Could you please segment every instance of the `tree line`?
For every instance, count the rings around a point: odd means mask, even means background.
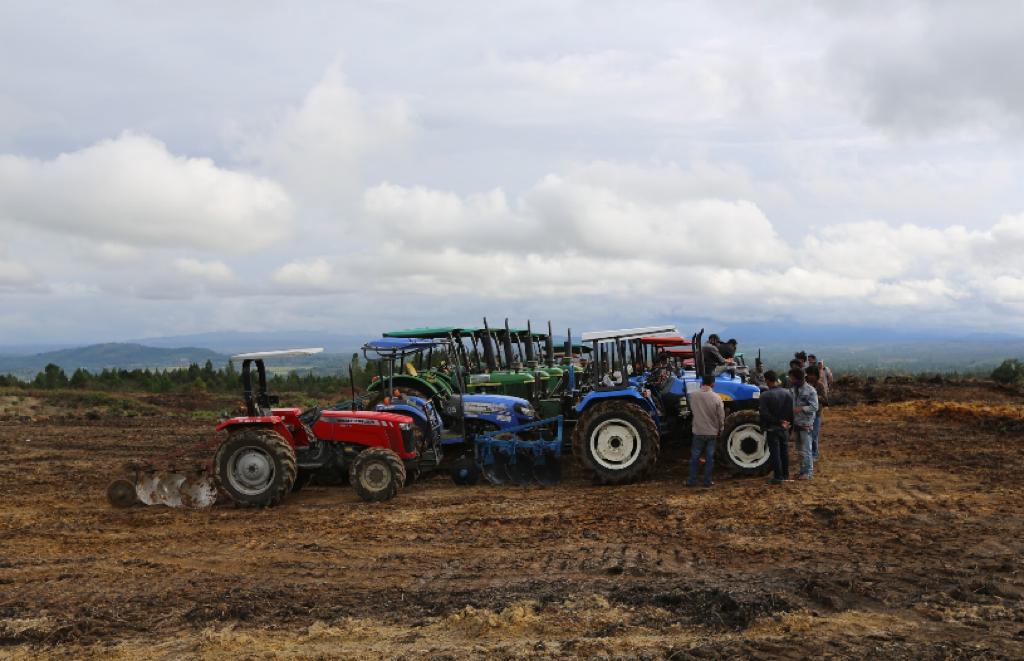
[[[242,390],[241,374],[230,361],[224,368],[216,368],[208,359],[203,366],[193,363],[186,368],[152,369],[115,369],[105,368],[95,373],[83,368],[76,368],[69,377],[64,369],[53,363],[49,364],[32,379],[27,381],[13,375],[0,375],[0,387],[49,390],[70,389],[124,392],[150,392],[155,393],[190,392],[238,393]],[[313,397],[341,394],[352,387],[348,374],[318,374],[311,371],[304,373],[293,370],[285,374],[278,373],[268,374],[268,389],[272,391],[301,392]],[[358,353],[352,355],[352,375],[357,388],[364,389],[379,370],[378,361],[370,360],[365,366],[361,364]]]

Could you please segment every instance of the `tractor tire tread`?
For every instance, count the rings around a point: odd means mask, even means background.
[[[230,433],[218,448],[213,462],[215,482],[222,491],[226,492],[235,504],[242,507],[273,507],[283,502],[294,486],[298,472],[296,455],[293,448],[282,436],[272,429],[262,428],[244,428]],[[239,439],[246,439],[251,443],[259,444],[279,461],[282,476],[275,487],[262,496],[250,497],[239,497],[232,493],[223,474],[227,457],[225,456],[229,448]]]
[[[660,453],[660,435],[652,417],[640,407],[628,401],[620,400],[610,400],[596,404],[589,409],[576,422],[572,437],[572,451],[585,478],[601,485],[624,484],[648,478],[653,471]],[[592,462],[587,447],[588,428],[594,419],[605,413],[634,409],[636,421],[642,429],[638,430],[649,442],[650,448],[639,461],[641,465],[635,465],[617,475],[600,470]]]
[[[368,448],[361,451],[351,462],[349,468],[349,481],[361,499],[368,501],[384,501],[396,497],[405,484],[407,477],[407,472],[404,464],[397,453],[387,448]],[[358,477],[358,473],[366,463],[375,459],[384,461],[390,467],[393,478],[391,484],[391,488],[384,492],[372,492],[364,489]]]
[[[734,429],[745,424],[760,424],[760,415],[757,409],[745,409],[726,414],[724,426],[718,444],[716,463],[727,466],[735,475],[766,475],[771,469],[771,463],[770,459],[760,466],[753,468],[746,468],[733,464],[728,458],[728,440]]]

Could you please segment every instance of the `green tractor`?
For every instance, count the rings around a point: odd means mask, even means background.
[[[527,329],[511,329],[507,320],[503,329],[491,329],[485,318],[483,327],[434,327],[399,330],[383,333],[384,337],[392,338],[448,340],[455,346],[456,364],[432,363],[429,356],[414,365],[411,361],[404,369],[405,375],[400,382],[396,380],[397,387],[417,390],[421,396],[430,397],[440,394],[443,386],[454,388],[453,370],[462,369],[464,376],[465,388],[468,393],[509,395],[535,400],[548,394],[562,376],[562,369],[555,364],[553,345],[549,334],[534,333],[529,325]],[[536,358],[543,352],[545,358],[543,362]]]

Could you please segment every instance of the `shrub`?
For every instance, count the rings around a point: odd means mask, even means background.
[[[996,382],[1006,385],[1024,385],[1024,366],[1019,359],[1006,359],[992,372],[991,377]]]

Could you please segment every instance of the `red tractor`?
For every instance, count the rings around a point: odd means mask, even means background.
[[[230,360],[240,360],[245,414],[221,421],[215,431],[226,433],[211,460],[199,463],[193,476],[172,463],[158,468],[153,462],[135,467],[135,480],[117,480],[108,489],[108,497],[114,505],[127,506],[135,503],[203,506],[212,504],[218,490],[242,506],[272,506],[281,503],[290,492],[300,490],[316,472],[347,472],[351,486],[364,501],[383,501],[394,497],[406,482],[407,466],[416,467],[419,457],[418,436],[411,417],[388,412],[286,408],[277,408],[278,396],[268,393],[265,359],[304,356],[322,352],[321,348],[239,354]]]

